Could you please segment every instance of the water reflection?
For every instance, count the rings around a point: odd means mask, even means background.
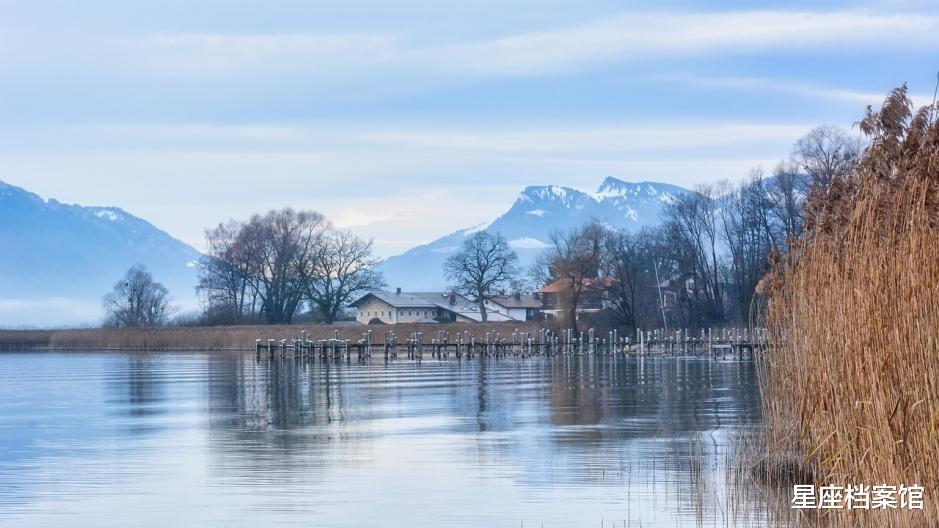
[[[213,353],[167,354],[21,354],[0,355],[0,524],[49,526],[67,524],[109,525],[164,525],[176,520],[188,525],[262,525],[293,523],[333,526],[577,526],[581,525],[712,526],[768,524],[762,497],[737,498],[731,444],[743,428],[761,419],[753,364],[681,358],[566,357],[550,359],[345,363],[323,364],[294,359],[256,360],[252,354]],[[54,403],[49,397],[50,379],[56,381]]]

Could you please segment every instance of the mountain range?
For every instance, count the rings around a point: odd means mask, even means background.
[[[630,231],[637,231],[643,227],[660,224],[663,207],[680,195],[691,192],[684,188],[668,184],[644,181],[635,184],[608,176],[594,193],[556,185],[525,187],[508,211],[494,220],[451,233],[427,244],[415,247],[400,255],[389,258],[382,263],[381,269],[390,288],[400,287],[406,290],[429,291],[446,289],[447,282],[441,270],[447,257],[459,249],[467,237],[480,230],[501,234],[518,255],[521,266],[528,266],[548,244],[552,231],[571,229],[593,219]]]
[[[94,324],[102,318],[101,298],[132,264],[142,263],[167,288],[178,305],[194,308],[199,251],[147,222],[117,207],[91,207],[61,203],[52,198],[47,200],[24,189],[0,182],[0,327]],[[442,269],[445,259],[459,249],[468,236],[480,230],[501,234],[518,254],[522,265],[527,267],[548,244],[552,231],[574,228],[593,218],[631,232],[660,223],[663,207],[689,190],[668,184],[644,181],[633,184],[608,176],[594,193],[556,185],[525,187],[508,210],[493,221],[462,229],[383,261],[381,267],[389,287],[420,291],[445,290],[447,285]]]
[[[101,316],[101,298],[123,275],[131,265],[143,263],[157,280],[166,286],[175,300],[184,304],[195,299],[196,264],[201,254],[192,247],[178,240],[144,220],[116,207],[86,207],[61,203],[53,199],[46,200],[24,189],[0,182],[0,326],[95,323]]]

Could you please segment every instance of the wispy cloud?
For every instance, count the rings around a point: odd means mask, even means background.
[[[520,34],[485,42],[455,46],[438,52],[457,61],[451,61],[465,71],[511,75],[554,72],[574,68],[582,68],[591,63],[630,59],[646,59],[663,56],[753,53],[770,49],[792,50],[823,46],[827,49],[862,48],[866,49],[916,44],[933,46],[939,43],[939,17],[918,15],[882,14],[859,11],[811,12],[756,11],[750,12],[698,13],[676,13],[666,12],[624,15],[579,26]],[[903,39],[897,40],[897,33],[902,33]]]
[[[509,153],[524,154],[548,154],[552,156],[598,154],[624,154],[665,149],[675,152],[687,149],[752,145],[769,142],[786,141],[798,137],[811,127],[805,124],[763,124],[703,121],[670,124],[633,122],[615,126],[602,126],[586,127],[578,125],[509,130],[399,129],[368,132],[362,136],[366,139],[416,148],[446,149],[459,151],[488,152],[494,155]]]
[[[397,60],[402,51],[396,35],[380,33],[292,33],[270,34],[214,33],[162,33],[140,36],[113,38],[110,42],[119,55],[126,58],[128,66],[134,69],[180,73],[200,76],[239,73],[251,73],[263,70],[325,68],[324,74],[343,72]],[[138,62],[133,59],[146,57],[146,62]]]
[[[909,79],[917,104],[934,86],[930,62],[939,52],[939,12],[933,9],[900,12],[891,2],[866,2],[870,9],[709,10],[683,2],[655,11],[616,12],[611,2],[586,0],[575,7],[491,2],[456,8],[423,1],[381,6],[383,17],[357,6],[312,17],[308,6],[246,2],[222,16],[213,9],[187,9],[186,15],[109,0],[97,0],[49,14],[25,5],[6,10],[0,28],[0,160],[5,180],[65,201],[121,206],[198,245],[204,226],[274,207],[292,206],[318,209],[362,235],[376,237],[386,255],[502,213],[523,185],[556,183],[592,190],[605,175],[692,184],[723,178],[742,178],[754,164],[771,165],[788,154],[793,141],[817,124],[851,125],[867,104],[878,105],[889,88]],[[698,72],[708,75],[661,81],[669,72]],[[467,208],[467,197],[485,196]]]
[[[479,76],[513,76],[548,74],[584,69],[599,63],[667,57],[754,53],[769,50],[802,50],[877,49],[912,46],[935,47],[939,42],[939,17],[931,15],[886,14],[863,11],[736,11],[712,13],[662,12],[624,14],[573,26],[517,33],[484,40],[420,44],[394,33],[293,33],[285,34],[161,33],[116,42],[123,53],[140,54],[139,61],[127,56],[129,67],[201,75],[244,73],[285,68],[328,76],[374,69],[380,73],[422,70],[427,72]],[[317,72],[315,68],[332,68]]]
[[[163,148],[206,151],[234,148],[240,151],[274,151],[286,153],[314,153],[319,149],[338,153],[350,148],[399,150],[403,148],[425,151],[502,155],[506,153],[628,153],[668,149],[674,151],[691,148],[730,147],[789,140],[804,134],[813,123],[782,123],[700,119],[696,120],[623,121],[615,125],[604,123],[563,122],[533,126],[449,126],[430,123],[404,126],[378,122],[349,124],[339,122],[311,124],[282,123],[256,124],[158,124],[19,127],[6,133],[0,126],[0,137],[6,138],[0,150],[19,149],[39,138],[45,138],[45,146],[58,145],[70,148],[135,150],[141,148]]]
[[[655,78],[680,82],[695,86],[754,92],[792,94],[804,97],[839,101],[849,103],[856,103],[878,107],[884,102],[888,92],[866,91],[847,88],[839,88],[823,86],[807,82],[785,79],[753,77],[711,77],[682,74],[680,75],[662,75]],[[911,93],[910,96],[915,106],[923,106],[932,103],[932,95],[925,93]]]
[[[399,125],[381,122],[353,126],[349,124],[117,125],[0,128],[0,164],[8,169],[10,182],[67,202],[121,206],[197,246],[202,243],[202,229],[220,221],[286,205],[320,210],[340,225],[377,240],[381,254],[388,255],[440,235],[491,218],[507,209],[524,185],[558,183],[593,190],[604,176],[659,180],[688,185],[709,180],[744,177],[751,166],[784,156],[792,142],[811,128],[809,124],[721,122],[694,120],[685,122],[626,122],[619,125],[563,123],[538,127]],[[485,196],[468,207],[466,197]]]

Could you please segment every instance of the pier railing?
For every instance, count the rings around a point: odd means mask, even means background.
[[[434,359],[514,356],[521,357],[567,355],[687,355],[717,358],[752,356],[768,347],[766,329],[722,328],[691,332],[686,329],[673,331],[659,330],[639,330],[626,336],[615,330],[603,333],[593,330],[576,333],[571,330],[555,331],[543,328],[536,332],[514,331],[507,333],[488,331],[482,336],[476,336],[467,331],[451,333],[445,330],[436,331],[428,336],[423,332],[412,332],[402,336],[393,331],[384,331],[381,342],[376,339],[376,332],[370,329],[362,333],[359,340],[340,339],[338,329],[330,338],[316,339],[306,330],[291,339],[256,339],[255,346],[257,355],[340,360],[366,360],[376,355],[388,360],[403,357],[420,360],[426,355]]]

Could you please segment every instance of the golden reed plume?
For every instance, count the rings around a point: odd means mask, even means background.
[[[842,526],[939,526],[939,217],[939,129],[932,105],[915,112],[904,85],[890,93],[879,112],[868,109],[858,127],[871,140],[850,174],[839,175],[826,191],[815,190],[806,204],[806,230],[785,256],[773,255],[773,270],[760,285],[767,298],[765,320],[774,346],[765,356],[763,390],[767,451],[763,467],[791,480],[812,479],[818,484],[917,484],[925,487],[925,510],[828,511],[810,518],[814,524]]]

